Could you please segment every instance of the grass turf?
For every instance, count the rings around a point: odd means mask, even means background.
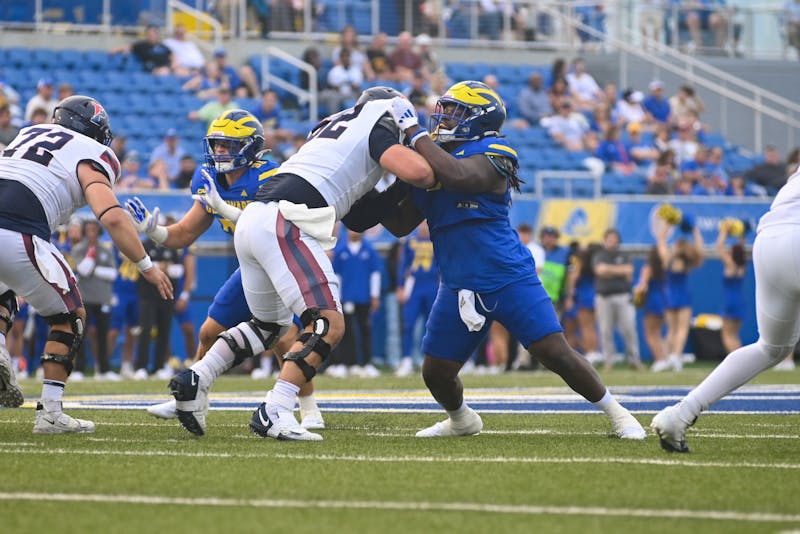
[[[197,440],[172,421],[156,421],[141,410],[70,410],[70,414],[94,420],[99,428],[93,435],[37,436],[31,433],[33,411],[28,408],[0,411],[0,526],[2,532],[41,532],[57,526],[58,532],[258,532],[634,532],[761,532],[800,529],[799,415],[705,415],[690,433],[691,455],[663,454],[653,436],[640,443],[608,438],[609,426],[601,415],[545,414],[486,414],[484,434],[466,438],[423,440],[412,437],[415,431],[442,418],[439,414],[327,412],[323,443],[289,443],[258,439],[247,432],[248,411],[211,411],[208,436]],[[681,374],[660,375],[615,371],[603,376],[610,385],[690,385],[699,382],[709,369],[700,367]],[[466,388],[491,387],[562,387],[562,381],[547,372],[464,378]],[[161,381],[110,383],[88,381],[69,385],[68,395],[126,393],[167,393]],[[320,376],[317,389],[422,389],[420,377],[335,380]],[[225,377],[215,385],[214,392],[264,390],[271,382],[255,382],[245,377]],[[800,372],[762,374],[757,383],[797,383]],[[29,380],[22,384],[28,396],[38,394],[40,386]],[[640,415],[639,420],[646,426],[652,415]]]

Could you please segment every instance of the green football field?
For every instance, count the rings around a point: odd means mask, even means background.
[[[163,381],[113,383],[88,381],[67,386],[68,413],[97,422],[97,432],[88,435],[40,436],[32,434],[33,408],[41,386],[32,379],[21,382],[28,400],[24,408],[0,410],[0,533],[294,532],[321,533],[510,532],[800,532],[800,371],[785,373],[769,371],[740,396],[742,406],[758,401],[753,411],[742,409],[704,415],[689,433],[690,455],[665,454],[653,436],[640,443],[609,438],[610,425],[590,404],[582,403],[553,375],[547,372],[463,377],[469,403],[483,404],[484,432],[478,437],[415,439],[414,432],[444,417],[435,411],[419,377],[339,380],[322,376],[315,379],[327,425],[322,442],[292,443],[256,438],[246,428],[251,412],[271,383],[238,376],[222,378],[213,389],[207,436],[198,439],[183,431],[175,421],[154,420],[140,407],[166,399]],[[679,387],[698,384],[709,369],[693,367],[678,375],[616,371],[603,375],[621,400],[664,405],[674,402]],[[642,423],[648,425],[656,409],[632,409]]]

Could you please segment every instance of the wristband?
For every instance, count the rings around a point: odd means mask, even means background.
[[[135,263],[137,267],[140,272],[144,272],[152,268],[153,268],[153,263],[148,254],[142,259]]]
[[[161,245],[167,240],[168,236],[168,231],[165,226],[157,225],[152,231],[147,234],[150,238],[158,244]]]
[[[180,293],[179,300],[187,300],[187,302],[190,298],[190,293],[187,291],[183,291]]]
[[[413,148],[415,148],[415,145],[418,140],[423,136],[427,136],[428,132],[424,129],[420,129],[414,134],[413,134],[409,140],[409,145]]]

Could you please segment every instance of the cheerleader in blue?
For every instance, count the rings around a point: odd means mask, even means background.
[[[602,355],[599,351],[599,346],[597,332],[597,325],[594,307],[594,273],[592,267],[592,257],[597,250],[601,249],[602,245],[592,243],[585,247],[580,248],[574,256],[568,280],[568,297],[566,301],[565,310],[569,306],[576,316],[580,339],[580,346],[583,354],[588,361],[593,364],[602,361]]]
[[[665,340],[663,336],[663,328],[665,320],[666,300],[666,273],[657,246],[653,246],[649,251],[647,263],[642,267],[638,283],[634,289],[634,303],[643,310],[643,326],[645,339],[653,358],[651,371],[658,372],[669,370],[672,366],[667,357],[667,352]]]
[[[745,253],[743,236],[738,237],[736,242],[731,246],[727,247],[727,241],[731,234],[731,222],[726,220],[720,224],[719,233],[716,243],[716,247],[723,265],[723,302],[721,339],[727,354],[742,346],[741,345],[740,330],[743,317],[744,306],[742,286],[745,274],[747,261]]]
[[[681,358],[688,336],[691,320],[692,308],[688,285],[688,274],[703,263],[703,242],[699,229],[694,225],[690,230],[694,239],[690,241],[684,237],[678,238],[671,248],[667,243],[667,235],[670,229],[666,226],[657,234],[657,245],[660,257],[666,268],[666,309],[665,316],[667,324],[667,360],[675,371],[682,371],[682,362]]]

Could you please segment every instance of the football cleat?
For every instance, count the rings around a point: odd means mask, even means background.
[[[304,414],[301,411],[301,421],[300,426],[307,430],[321,430],[325,429],[325,423],[322,415],[320,411],[319,411]]]
[[[679,416],[678,409],[678,405],[674,405],[665,408],[658,413],[653,419],[650,426],[659,438],[662,449],[668,452],[688,453],[690,450],[686,442],[685,434],[686,430],[693,422],[689,424],[685,423]]]
[[[24,395],[17,383],[12,360],[5,346],[0,344],[0,406],[15,408],[21,406],[24,402]]]
[[[41,402],[37,404],[35,421],[33,433],[38,434],[90,433],[95,432],[95,424],[90,421],[74,418],[66,414],[61,411],[61,402],[53,403],[56,409],[52,410],[45,409]]]
[[[320,435],[311,432],[299,425],[292,412],[287,410],[268,408],[267,403],[263,401],[253,413],[249,426],[252,432],[257,435],[264,438],[273,438],[278,440],[297,441],[320,441],[324,438]]]
[[[468,412],[462,421],[458,423],[449,418],[443,421],[437,423],[416,433],[416,437],[426,438],[435,437],[461,436],[476,435],[480,433],[483,427],[482,418],[473,410],[468,407]]]
[[[151,415],[160,419],[172,419],[177,418],[177,413],[176,400],[174,399],[158,404],[149,406],[145,409]]]
[[[180,423],[187,431],[198,436],[204,436],[206,428],[206,416],[209,408],[208,393],[208,386],[201,383],[199,375],[193,369],[184,369],[176,374],[169,382],[169,388],[176,401],[176,413]]]
[[[623,411],[611,418],[615,436],[621,439],[636,440],[642,440],[646,439],[646,432],[636,418],[628,411],[623,408]]]

